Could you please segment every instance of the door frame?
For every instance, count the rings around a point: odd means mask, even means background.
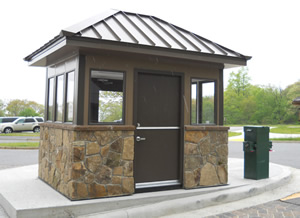
[[[183,187],[183,183],[184,155],[184,83],[184,73],[180,72],[175,72],[169,71],[142,69],[137,68],[135,69],[134,70],[134,79],[133,86],[134,90],[133,95],[133,125],[137,125],[137,111],[138,101],[137,103],[138,95],[138,77],[139,73],[142,73],[156,75],[161,75],[172,76],[172,75],[180,77],[180,95],[182,96],[180,100],[180,120],[179,149],[179,180],[181,184],[181,187]],[[134,137],[134,146],[136,146],[136,141]],[[135,167],[135,162],[133,165],[134,169]],[[133,170],[134,172],[134,178],[135,176],[135,170]],[[135,130],[135,136],[137,130]]]

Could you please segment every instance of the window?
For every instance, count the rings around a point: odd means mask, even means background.
[[[0,118],[0,123],[6,123],[15,121],[17,118]]]
[[[30,123],[37,122],[32,118],[26,118],[25,121],[25,123]]]
[[[73,110],[74,92],[74,70],[73,72],[67,73],[67,85],[66,102],[66,122],[72,122],[73,120]]]
[[[17,121],[16,124],[20,124],[24,123],[25,119],[21,119]]]
[[[47,120],[52,120],[53,118],[53,99],[54,83],[54,78],[52,78],[48,80],[48,106],[47,110],[48,112],[47,116]]]
[[[57,121],[61,121],[62,123],[63,108],[63,104],[64,86],[64,75],[59,75],[61,76],[57,76],[56,89],[56,116],[55,120]]]
[[[43,118],[34,118],[39,122],[44,122]]]
[[[105,71],[95,70],[91,70],[90,91],[90,116],[89,120],[91,124],[100,123],[113,123],[115,124],[120,123],[120,124],[124,122],[123,111],[124,113],[123,106],[123,89],[124,73],[120,72]]]
[[[77,73],[75,70],[79,64],[79,56],[76,55],[58,63],[52,65],[47,68],[48,90],[47,106],[46,104],[47,112],[47,121],[69,122],[73,123],[76,112],[76,107],[74,104],[76,103],[75,98],[76,77]],[[44,122],[42,120],[38,122]]]
[[[215,107],[215,83],[216,82],[207,80],[201,79],[192,79],[191,88],[191,123],[194,124],[214,124],[215,122],[215,116],[216,112]]]

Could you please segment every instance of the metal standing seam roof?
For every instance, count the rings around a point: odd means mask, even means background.
[[[64,37],[78,37],[83,39],[87,38],[92,39],[111,41],[134,44],[142,46],[147,46],[178,50],[195,52],[201,54],[205,54],[239,58],[247,60],[251,59],[251,57],[243,55],[193,33],[184,29],[162,20],[156,17],[116,10],[110,10],[106,12],[70,27],[63,29],[58,37],[57,36],[42,47],[23,59],[29,62],[37,54],[53,44],[57,41]]]

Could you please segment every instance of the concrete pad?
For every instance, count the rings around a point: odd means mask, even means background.
[[[182,189],[136,194],[129,196],[105,198],[93,200],[71,201],[37,178],[38,166],[34,165],[0,171],[0,203],[10,217],[41,217],[106,217],[156,217],[184,212],[243,199],[252,196],[274,189],[288,183],[291,177],[291,173],[290,168],[274,164],[270,164],[270,178],[261,180],[251,180],[243,178],[243,159],[230,159],[229,160],[229,185],[223,186],[186,190]]]

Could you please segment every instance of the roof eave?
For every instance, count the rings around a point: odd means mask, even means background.
[[[25,61],[27,61],[29,66],[47,66],[47,62],[46,60],[47,56],[48,56],[53,53],[60,49],[64,48],[64,47],[66,44],[66,37],[60,37],[55,40],[49,42],[42,47],[31,54],[24,58]]]
[[[76,50],[80,48],[86,48],[106,50],[124,52],[131,53],[152,55],[177,58],[197,61],[210,62],[221,64],[224,64],[224,68],[230,68],[247,65],[247,60],[252,59],[249,56],[235,57],[226,56],[213,54],[209,54],[190,51],[184,51],[177,49],[171,49],[160,47],[156,47],[120,42],[105,40],[94,39],[81,37],[71,36],[64,36],[56,40],[48,43],[41,48],[34,52],[30,55],[24,58],[25,62],[26,60],[30,66],[46,66],[50,64],[47,61],[47,56],[64,49],[72,47]]]
[[[70,46],[98,49],[117,51],[143,54],[154,55],[184,59],[208,62],[220,63],[225,65],[225,68],[229,68],[241,66],[247,66],[247,60],[250,60],[252,58],[249,56],[245,56],[235,57],[204,53],[175,49],[171,49],[160,47],[155,47],[151,46],[128,43],[120,42],[105,40],[94,39],[81,37],[71,36],[73,37],[67,37],[67,45]]]

